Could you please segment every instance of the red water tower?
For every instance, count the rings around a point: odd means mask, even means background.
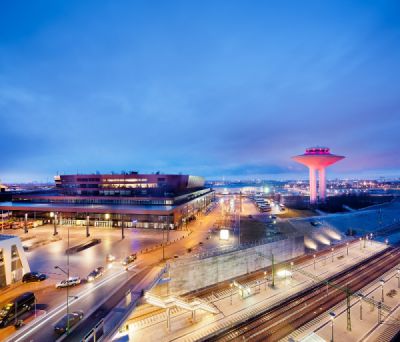
[[[316,171],[320,172],[319,173],[319,199],[321,202],[325,201],[326,193],[326,185],[325,168],[345,158],[344,156],[340,156],[331,154],[329,148],[323,147],[314,147],[310,148],[307,148],[304,154],[292,157],[296,161],[308,167],[309,168],[310,188],[310,203],[314,205],[317,201],[317,190]]]

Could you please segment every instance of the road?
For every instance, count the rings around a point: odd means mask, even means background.
[[[134,265],[136,267],[127,272],[117,264],[108,274],[92,283],[85,284],[72,289],[69,295],[79,297],[71,300],[70,311],[83,310],[86,315],[85,320],[89,315],[92,322],[95,317],[89,314],[95,306],[102,303],[106,297],[122,284],[122,291],[131,287],[145,277],[147,269],[162,264],[163,249],[161,247],[147,253],[138,254],[138,258]],[[8,341],[29,341],[34,342],[55,341],[56,337],[53,333],[53,326],[66,312],[66,289],[54,291],[54,279],[49,286],[48,284],[34,293],[38,294],[38,307],[44,307],[46,314],[40,317],[32,324],[28,324],[12,335]],[[188,237],[181,239],[165,247],[165,259],[187,254],[188,249],[195,250],[199,248],[215,248],[215,243],[206,239],[212,226],[219,217],[220,212],[216,207],[208,216],[200,215],[197,220],[191,223],[188,227],[192,232]],[[79,265],[81,263],[86,272],[93,268],[93,260],[84,253],[92,255],[97,253],[93,247],[88,250],[77,254],[73,256],[76,265],[75,270],[80,270]],[[114,254],[127,255],[140,248],[137,241],[128,241],[124,240],[122,249],[120,244],[116,244],[117,248],[110,251]],[[25,292],[43,284],[27,284],[19,286],[19,291]],[[2,334],[9,335],[15,331],[12,326],[2,330]],[[85,321],[80,325],[90,330],[90,326]],[[109,308],[114,304],[107,300],[105,307]],[[62,248],[54,255],[62,254]],[[98,255],[92,256],[97,261]],[[102,253],[101,259],[105,260]],[[200,241],[204,244],[199,246]],[[90,267],[86,266],[89,261]]]
[[[234,327],[230,328],[211,337],[207,337],[207,341],[277,341],[285,337],[293,331],[316,317],[321,313],[325,312],[346,298],[345,288],[347,285],[353,294],[398,264],[398,258],[400,255],[400,249],[391,248],[380,253],[330,278],[330,283],[334,285],[328,288],[324,283],[315,285],[315,286],[288,298],[287,301],[269,309],[262,313],[245,321]]]

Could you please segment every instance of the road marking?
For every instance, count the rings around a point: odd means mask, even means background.
[[[62,303],[62,304],[52,310],[45,315],[40,322],[36,322],[35,326],[27,325],[23,330],[18,332],[7,339],[7,341],[13,341],[17,342],[22,341],[29,335],[62,311],[66,308],[66,303]],[[100,287],[104,285],[125,273],[126,273],[125,268],[119,272],[103,280],[92,287],[84,290],[80,293],[77,294],[77,298],[72,299],[68,304],[71,305],[86,297]],[[128,270],[133,268],[140,264],[140,262],[129,267],[128,266]]]

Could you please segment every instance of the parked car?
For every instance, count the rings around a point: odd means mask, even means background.
[[[92,271],[87,277],[87,281],[89,282],[93,281],[97,278],[103,275],[104,273],[104,268],[102,267],[98,267]]]
[[[134,254],[132,254],[123,259],[122,264],[122,265],[126,266],[131,263],[135,261],[137,257],[136,253]]]
[[[66,280],[62,280],[62,281],[56,284],[56,288],[62,288],[79,285],[81,283],[81,279],[78,277],[70,277],[70,278]]]
[[[0,314],[0,327],[2,328],[6,326],[11,322],[15,322],[22,314],[31,310],[34,308],[36,300],[34,293],[30,292],[26,292],[24,293],[8,303],[1,309]]]
[[[67,328],[71,328],[79,322],[83,317],[84,316],[83,311],[75,311],[66,315],[58,322],[56,324],[54,327],[54,330],[57,335],[61,335],[65,333],[67,330]]]
[[[44,281],[47,277],[46,275],[41,273],[35,272],[30,272],[23,275],[22,282],[29,282]]]

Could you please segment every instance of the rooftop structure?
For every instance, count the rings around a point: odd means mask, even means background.
[[[317,194],[317,182],[316,173],[318,170],[319,176],[319,201],[325,201],[326,195],[326,181],[325,168],[345,158],[344,156],[335,155],[330,153],[330,149],[326,147],[310,147],[312,148],[307,148],[304,154],[292,157],[296,161],[308,167],[309,168],[310,194],[310,203],[313,204],[317,203],[318,199]]]

